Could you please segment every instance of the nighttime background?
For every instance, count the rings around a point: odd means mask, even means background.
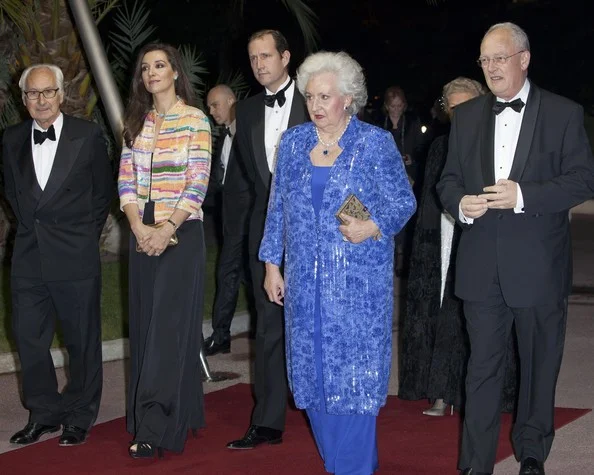
[[[579,101],[590,115],[594,114],[594,74],[592,48],[594,44],[594,24],[585,0],[439,0],[432,2],[424,0],[305,0],[318,17],[315,26],[319,36],[318,49],[346,51],[361,63],[366,72],[370,99],[377,109],[384,91],[390,85],[400,84],[406,92],[409,104],[424,118],[428,118],[429,110],[446,82],[462,74],[485,83],[482,73],[475,63],[483,34],[490,25],[502,21],[513,21],[525,29],[530,38],[532,55],[529,76],[537,85]],[[209,72],[207,88],[216,83],[220,73],[226,74],[240,70],[250,85],[252,94],[261,88],[253,78],[247,58],[246,45],[249,34],[261,28],[279,28],[290,42],[292,74],[306,55],[303,37],[297,21],[279,0],[212,1],[208,0],[145,0],[151,11],[151,23],[158,27],[156,35],[160,40],[174,44],[193,44],[204,54]],[[243,3],[243,15],[239,14],[237,4]],[[109,30],[109,21],[102,27]]]

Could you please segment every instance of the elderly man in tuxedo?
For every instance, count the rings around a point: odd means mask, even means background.
[[[492,26],[482,39],[478,61],[491,93],[458,106],[453,118],[447,161],[437,189],[444,206],[462,227],[456,266],[456,295],[463,299],[471,350],[466,383],[466,407],[459,467],[466,474],[489,473],[493,472],[499,429],[499,412],[506,345],[514,323],[517,336],[521,368],[517,415],[512,435],[516,456],[521,463],[520,474],[541,474],[553,440],[555,388],[563,351],[568,296],[571,290],[572,268],[568,210],[593,196],[594,186],[594,161],[583,124],[583,109],[578,104],[540,88],[526,78],[531,55],[527,34],[515,24],[503,23]]]
[[[113,178],[105,142],[100,127],[93,123],[63,114],[60,109],[64,96],[63,72],[55,65],[39,64],[25,69],[19,82],[23,101],[32,119],[6,129],[3,140],[5,193],[18,221],[11,268],[12,326],[21,364],[22,385],[24,405],[30,412],[29,421],[24,429],[13,435],[9,442],[16,444],[27,444],[37,441],[41,435],[63,429],[59,442],[60,447],[83,444],[97,416],[102,388],[102,364],[100,310],[100,265],[99,240],[112,198]],[[58,392],[56,375],[50,352],[57,317],[59,321],[69,357],[69,384],[63,393]]]
[[[250,210],[249,237],[249,259],[256,311],[255,398],[255,403],[250,426],[243,438],[231,442],[226,446],[231,449],[252,449],[263,443],[272,444],[281,443],[284,430],[288,392],[284,356],[284,336],[282,307],[270,301],[263,287],[265,272],[264,264],[258,260],[258,251],[263,235],[271,180],[274,170],[276,153],[282,132],[288,128],[305,122],[308,116],[304,101],[288,72],[290,53],[286,38],[278,30],[263,30],[253,34],[248,41],[248,54],[252,70],[256,79],[265,89],[258,94],[238,103],[236,112],[237,128],[237,140],[239,155],[254,193],[254,200]]]
[[[210,113],[217,125],[222,125],[224,132],[219,138],[213,161],[209,191],[222,194],[222,230],[223,242],[217,269],[217,286],[212,318],[213,333],[204,342],[205,354],[210,356],[218,353],[230,353],[230,328],[237,302],[241,279],[249,275],[247,268],[247,234],[248,214],[251,201],[251,190],[240,161],[237,156],[236,126],[235,113],[236,96],[230,87],[222,84],[216,86],[209,91],[206,102]]]

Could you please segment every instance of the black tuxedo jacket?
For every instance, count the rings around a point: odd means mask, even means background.
[[[264,90],[261,93],[239,102],[236,107],[236,113],[237,129],[236,138],[240,159],[253,190],[253,204],[249,230],[249,244],[250,254],[257,255],[263,234],[272,175],[269,170],[265,150],[265,134],[264,123],[265,117]],[[300,124],[308,120],[308,115],[304,99],[295,87],[288,124],[289,128]]]
[[[94,123],[64,115],[64,121],[52,169],[45,190],[40,189],[34,169],[31,140],[32,121],[28,120],[7,129],[3,139],[3,154],[6,197],[13,210],[18,222],[12,261],[11,276],[40,279],[50,281],[87,279],[100,274],[99,238],[109,210],[113,192],[114,180],[105,142],[100,127]]]
[[[217,204],[219,195],[221,199],[222,224],[224,235],[248,235],[248,212],[251,204],[252,194],[251,187],[246,175],[243,162],[239,159],[238,154],[237,139],[233,137],[227,168],[226,176],[222,164],[222,151],[225,134],[219,136],[211,167],[211,173],[207,196],[206,204],[219,209]]]
[[[489,285],[497,274],[505,301],[510,307],[527,307],[558,302],[570,294],[572,274],[570,233],[568,212],[570,208],[592,197],[594,193],[594,161],[583,124],[583,109],[578,104],[531,84],[509,180],[519,183],[524,200],[524,213],[515,214],[513,210],[489,210],[470,225],[460,223],[463,229],[457,253],[456,272],[456,294],[464,300],[483,301]],[[494,140],[495,118],[492,108],[495,98],[491,93],[458,106],[452,120],[447,161],[437,188],[442,204],[454,218],[459,219],[459,204],[463,196],[481,194],[484,186],[494,185]]]

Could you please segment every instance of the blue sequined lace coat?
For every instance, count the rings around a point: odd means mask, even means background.
[[[287,370],[290,387],[298,408],[320,408],[314,357],[314,314],[316,283],[319,278],[325,402],[328,414],[355,414],[376,415],[386,399],[391,362],[392,341],[394,236],[414,213],[416,205],[401,158],[390,133],[360,121],[353,117],[339,144],[343,151],[334,163],[324,191],[322,205],[317,220],[313,209],[311,187],[312,167],[309,154],[318,142],[312,122],[289,129],[284,133],[279,147],[264,235],[259,254],[260,260],[280,265],[284,262],[285,295],[284,302]],[[354,193],[368,208],[382,235],[379,240],[368,239],[360,244],[353,244],[342,239],[335,213],[350,193]]]

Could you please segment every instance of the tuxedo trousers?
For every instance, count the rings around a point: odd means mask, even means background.
[[[515,325],[520,363],[520,385],[518,395],[517,412],[512,432],[512,438],[516,459],[521,460],[531,457],[544,462],[549,454],[554,436],[554,413],[555,389],[563,352],[567,311],[567,298],[560,298],[557,302],[524,308],[511,307],[507,305],[501,291],[499,281],[496,276],[484,301],[464,301],[464,309],[471,349],[466,380],[466,399],[459,469],[465,469],[470,467],[479,472],[493,473],[500,427],[501,396],[505,372],[505,359],[510,333]]]
[[[250,283],[249,274],[247,267],[247,235],[224,234],[222,246],[217,267],[217,283],[215,299],[213,307],[212,325],[213,329],[212,337],[217,345],[230,340],[230,328],[237,304],[242,278],[246,283]]]
[[[255,370],[254,391],[256,400],[251,420],[251,424],[283,431],[285,424],[288,389],[285,360],[284,323],[283,308],[275,303],[270,302],[264,289],[265,267],[264,263],[258,260],[257,255],[250,255],[250,266],[257,317],[256,330]]]
[[[40,279],[17,277],[13,276],[11,280],[12,312],[12,326],[21,365],[22,386],[24,405],[30,412],[30,422],[48,425],[69,424],[88,430],[96,420],[102,392],[102,358],[100,300],[101,280],[100,276],[82,280],[46,282]],[[56,374],[50,351],[55,332],[56,318],[59,322],[68,356],[69,382],[62,394],[58,390]]]

